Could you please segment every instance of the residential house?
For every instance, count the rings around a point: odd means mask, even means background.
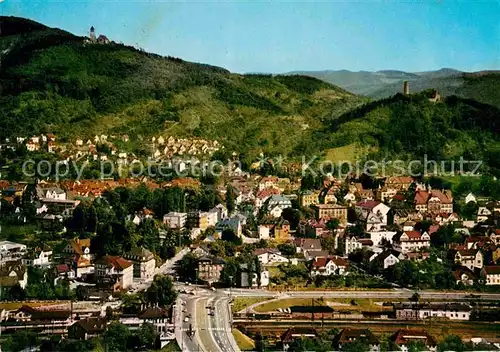
[[[165,309],[158,307],[150,307],[136,315],[122,315],[119,320],[121,324],[125,325],[131,330],[136,330],[140,328],[143,324],[148,323],[154,326],[157,333],[161,336],[168,332],[168,326],[170,319],[169,312]]]
[[[480,249],[466,249],[464,250],[458,250],[455,254],[454,259],[455,263],[459,264],[462,266],[466,267],[473,272],[476,269],[482,269],[483,265],[483,255]]]
[[[364,201],[357,202],[355,206],[355,211],[358,219],[364,226],[367,232],[375,231],[379,231],[383,230],[388,223],[388,215],[391,208],[381,202],[372,200],[362,200]]]
[[[36,248],[27,252],[23,259],[23,264],[27,266],[44,267],[49,267],[51,264],[52,250],[48,248],[44,247],[45,248]]]
[[[370,189],[364,189],[363,185],[360,183],[356,183],[350,186],[350,191],[354,193],[359,199],[364,200],[372,200],[376,197],[375,196],[374,192]]]
[[[6,288],[10,288],[19,285],[23,290],[26,286],[28,281],[28,272],[26,266],[22,265],[21,261],[9,261],[0,265],[0,287]]]
[[[58,187],[51,186],[47,187],[46,188],[44,184],[39,183],[36,187],[36,195],[38,199],[46,199],[63,200],[67,200],[67,196],[66,192],[62,189]]]
[[[272,195],[279,195],[280,193],[279,189],[275,188],[264,188],[266,189],[260,190],[256,193],[255,200],[255,205],[257,208],[261,208]]]
[[[388,187],[392,187],[397,189],[398,190],[403,191],[408,190],[410,186],[413,182],[413,178],[408,176],[396,176],[392,177],[389,177],[385,180],[384,185]]]
[[[100,258],[94,262],[95,270],[96,277],[97,281],[110,277],[115,279],[121,289],[126,289],[132,285],[134,273],[133,266],[132,262],[121,257],[107,255]]]
[[[392,250],[385,250],[385,251],[379,254],[374,258],[374,262],[378,264],[378,266],[384,269],[386,269],[400,262],[399,256],[400,258],[400,253],[397,252]]]
[[[378,338],[368,329],[360,329],[344,328],[334,337],[333,341],[333,345],[336,349],[341,350],[347,345],[354,342],[360,342],[364,344],[369,346],[369,352],[376,352],[380,351],[380,342]]]
[[[347,235],[343,238],[344,246],[344,256],[348,256],[349,254],[354,252],[362,248],[362,244],[358,238],[357,236],[351,236]]]
[[[225,263],[223,259],[216,257],[209,256],[205,256],[198,259],[198,278],[211,284],[215,282],[218,282]]]
[[[219,204],[210,210],[208,211],[212,213],[214,212],[217,213],[217,221],[219,221],[229,216],[227,208],[222,204]]]
[[[25,255],[27,250],[27,246],[23,244],[16,243],[11,241],[0,241],[0,263],[8,261],[16,261],[21,259]]]
[[[466,195],[465,200],[465,204],[467,204],[471,202],[477,203],[476,198],[473,193],[470,193]]]
[[[192,245],[191,248],[191,253],[192,253],[197,256],[206,256],[210,255],[210,250],[206,245],[202,244],[198,245]]]
[[[275,176],[267,176],[269,177],[264,177],[259,181],[258,185],[258,189],[261,190],[268,188],[278,188],[279,178]]]
[[[301,339],[307,338],[311,339],[315,339],[318,335],[315,329],[311,327],[292,327],[285,331],[281,336],[281,342],[283,346],[283,350],[286,351],[288,350],[291,343],[296,340]]]
[[[320,239],[300,238],[296,238],[295,241],[297,254],[298,253],[313,252],[318,251],[322,251],[321,241]]]
[[[388,186],[383,186],[376,190],[375,197],[378,201],[387,202],[394,198],[393,197],[397,195],[398,191],[398,189]]]
[[[247,264],[240,264],[240,286],[244,288],[247,287],[255,288],[262,287],[267,287],[269,284],[269,270],[261,270],[260,274],[255,272],[249,271]]]
[[[209,227],[208,222],[208,213],[206,212],[196,211],[192,211],[187,214],[186,227],[191,228],[198,228],[202,231],[204,231]]]
[[[422,329],[400,329],[388,339],[392,342],[398,347],[400,351],[405,352],[409,352],[409,344],[413,342],[422,342],[426,347],[428,351],[435,352],[437,349],[437,342],[435,338]]]
[[[356,201],[356,197],[354,193],[349,191],[350,192],[347,192],[343,198],[346,203],[350,206]]]
[[[59,264],[55,266],[54,271],[54,272],[56,276],[56,281],[60,278],[74,279],[76,276],[75,277],[75,272],[72,270],[68,264]]]
[[[302,207],[306,207],[320,203],[319,202],[319,193],[315,191],[310,191],[309,190],[302,192],[299,196],[299,203]]]
[[[300,221],[298,225],[298,232],[309,237],[320,238],[326,236],[331,235],[331,230],[327,229],[326,222],[323,218],[318,220],[312,220]]]
[[[392,241],[393,237],[398,233],[395,231],[371,231],[373,232],[369,232],[370,236],[370,238],[375,246],[379,246],[380,245],[384,242],[392,243]]]
[[[289,262],[288,258],[284,257],[279,250],[278,250],[274,248],[265,248],[261,249],[258,249],[254,250],[253,255],[257,257],[259,261],[262,265],[272,265],[282,263],[287,263]]]
[[[88,340],[92,338],[101,336],[105,332],[107,325],[108,321],[106,317],[90,317],[88,318],[80,319],[71,325],[68,329],[68,337],[71,339]]]
[[[421,320],[431,318],[447,318],[451,320],[463,320],[467,321],[470,319],[470,315],[472,308],[469,304],[463,303],[420,303],[406,302],[404,303],[398,303],[394,304],[394,308],[397,320]]]
[[[311,207],[315,210],[315,216],[317,220],[322,219],[337,219],[343,224],[347,223],[347,207],[337,204],[317,204]]]
[[[240,237],[242,234],[243,227],[243,223],[242,218],[241,218],[237,216],[234,216],[230,217],[224,218],[218,221],[215,226],[216,232],[221,235],[225,230],[232,230],[235,234],[236,236]]]
[[[320,197],[323,204],[336,204],[338,200],[336,196],[335,195],[335,191],[338,190],[334,187],[329,187],[331,188],[326,189]]]
[[[283,210],[287,208],[291,208],[292,206],[290,199],[287,198],[281,195],[273,195],[267,200],[266,204],[266,207],[270,216],[277,218],[280,217]]]
[[[414,203],[415,201],[415,209],[419,212],[423,212],[436,213],[438,214],[443,213],[448,214],[453,213],[453,199],[452,194],[450,190],[417,190],[415,193]]]
[[[453,273],[453,274],[457,284],[461,283],[466,286],[472,286],[474,283],[474,277],[475,277],[474,273],[470,270],[464,267],[463,267],[456,269]]]
[[[311,276],[313,277],[319,275],[327,276],[330,275],[347,275],[347,270],[349,265],[346,259],[341,257],[335,256],[329,257],[323,257],[314,259],[311,266]]]
[[[430,248],[430,237],[426,231],[422,233],[418,231],[405,231],[393,237],[393,246],[395,250],[405,253],[414,251],[418,251],[424,248]]]
[[[481,278],[484,280],[485,284],[489,286],[494,285],[500,285],[500,265],[485,265],[482,269],[480,273]]]
[[[146,249],[142,247],[133,247],[129,252],[124,255],[124,258],[132,262],[133,264],[133,277],[141,279],[148,279],[153,278],[155,273],[156,263],[153,253]]]
[[[484,207],[479,207],[477,213],[476,222],[478,222],[478,223],[487,221],[488,219],[492,214],[492,213],[488,208]]]
[[[185,225],[187,220],[187,213],[177,212],[170,212],[166,214],[165,214],[163,218],[163,222],[169,226],[171,228],[175,228],[180,229],[184,228]]]

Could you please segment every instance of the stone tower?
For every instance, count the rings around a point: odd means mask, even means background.
[[[96,41],[95,28],[92,26],[91,25],[90,32],[90,40],[91,42],[95,42]]]
[[[404,81],[403,84],[403,94],[405,95],[409,95],[409,85],[408,81]]]

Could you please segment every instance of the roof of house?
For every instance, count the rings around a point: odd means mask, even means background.
[[[124,255],[125,258],[134,261],[143,262],[147,262],[155,258],[152,252],[142,247],[133,247],[129,252]]]
[[[98,317],[90,317],[88,318],[79,320],[72,325],[72,327],[78,326],[79,327],[89,334],[94,334],[103,332],[106,328],[107,324],[107,318],[103,317],[104,318]]]
[[[447,190],[443,191],[435,190],[431,190],[430,192],[425,190],[419,190],[415,192],[415,202],[418,206],[419,205],[427,204],[430,199],[433,198],[438,198],[441,203],[446,204],[451,204],[453,201],[451,191]]]
[[[437,344],[436,339],[427,333],[427,331],[422,329],[400,329],[390,337],[390,340],[399,345],[407,345],[410,341],[414,340],[423,341],[426,346],[436,346]]]
[[[169,316],[169,315],[167,310],[159,307],[149,307],[143,311],[139,314],[139,318],[144,319],[152,319],[165,318]]]
[[[314,328],[304,327],[294,327],[290,328],[282,334],[281,338],[282,342],[288,342],[293,340],[297,338],[298,337],[315,337],[317,336],[317,332]]]
[[[423,234],[419,231],[404,231],[404,235],[405,233],[407,237],[408,237],[410,241],[413,240],[420,240]]]
[[[71,240],[70,244],[73,250],[76,254],[83,254],[83,249],[85,248],[89,248],[90,246],[90,239],[80,239],[76,238],[76,239]]]
[[[71,315],[71,310],[53,310],[37,309],[24,305],[15,312],[23,312],[31,315],[31,320],[63,320],[68,319]]]
[[[208,262],[212,264],[223,264],[226,262],[221,258],[213,256],[203,256],[198,259],[198,263],[203,262]]]
[[[57,264],[55,268],[57,273],[60,274],[69,272],[70,270],[69,266],[66,264],[59,264],[58,266]]]
[[[348,343],[356,341],[365,341],[371,345],[379,345],[379,339],[368,329],[360,329],[344,328],[333,338],[333,342],[335,345]]]
[[[496,275],[500,274],[500,265],[485,265],[483,269],[485,270],[486,274],[492,275]]]
[[[378,205],[382,203],[381,202],[373,200],[363,200],[356,203],[356,206],[366,209],[372,209]]]
[[[318,250],[322,250],[321,241],[320,239],[302,238],[304,239],[299,239],[301,240],[299,246],[304,250],[310,250],[314,249]]]
[[[279,250],[275,248],[258,248],[253,251],[253,253],[255,256],[259,256],[259,255],[267,253],[274,254],[281,254]]]
[[[118,256],[113,256],[107,255],[100,258],[94,262],[94,264],[99,265],[103,265],[107,267],[114,267],[114,268],[119,270],[123,270],[131,266],[132,262],[123,258]]]

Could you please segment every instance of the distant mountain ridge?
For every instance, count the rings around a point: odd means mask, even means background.
[[[341,87],[356,94],[364,95],[376,99],[386,98],[402,91],[402,84],[406,79],[409,83],[410,92],[417,92],[427,89],[436,88],[442,96],[456,95],[465,98],[471,98],[484,103],[500,107],[500,94],[497,88],[500,84],[500,71],[488,70],[476,72],[464,72],[450,68],[444,68],[435,71],[417,72],[408,72],[396,70],[384,70],[372,72],[368,71],[360,71],[356,72],[345,70],[305,71],[296,71],[287,73],[311,76]]]

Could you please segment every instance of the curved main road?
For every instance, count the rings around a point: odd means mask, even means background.
[[[178,310],[176,314],[176,338],[179,345],[183,351],[194,352],[240,352],[232,333],[231,320],[232,316],[230,310],[229,301],[228,297],[222,294],[216,294],[203,292],[196,296],[183,296],[178,300],[184,300],[184,305],[181,304],[182,310]],[[194,336],[189,334],[190,330],[194,331]],[[209,316],[209,312],[215,313]],[[188,317],[187,322],[183,321]]]

